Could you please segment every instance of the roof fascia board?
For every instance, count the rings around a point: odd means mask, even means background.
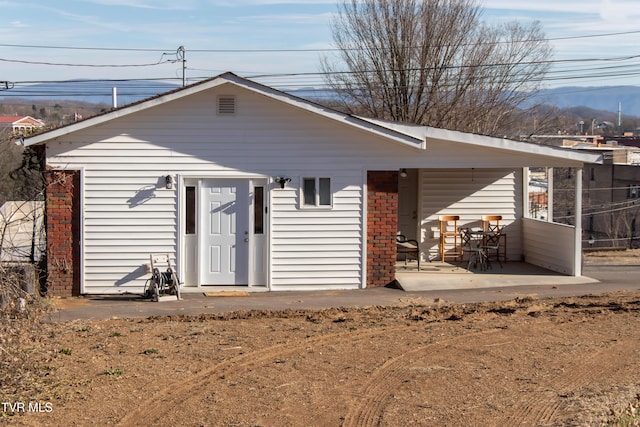
[[[601,154],[589,153],[582,153],[575,150],[559,147],[550,146],[533,143],[516,141],[503,138],[499,138],[443,129],[426,127],[426,141],[433,140],[450,141],[482,147],[501,149],[525,154],[538,155],[556,158],[561,158],[577,164],[586,163],[603,163],[603,158]]]

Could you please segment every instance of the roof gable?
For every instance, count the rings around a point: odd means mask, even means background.
[[[445,141],[451,143],[502,150],[511,153],[521,153],[565,159],[572,163],[601,163],[601,156],[590,153],[582,153],[557,147],[547,146],[461,132],[416,125],[401,124],[349,115],[238,76],[229,72],[204,81],[168,92],[83,120],[24,139],[24,145],[28,146],[40,144],[141,111],[169,102],[187,97],[226,84],[230,84],[312,113],[331,121],[343,123],[354,128],[380,136],[388,141],[402,144],[417,149],[427,150],[429,141]]]
[[[231,84],[307,111],[333,121],[338,121],[360,129],[415,148],[424,148],[424,140],[363,119],[336,111],[331,109],[240,77],[232,73],[227,73],[195,84],[158,95],[99,115],[33,136],[24,140],[24,146],[37,145],[87,128],[108,122],[149,108],[211,89],[224,84]]]
[[[36,119],[29,116],[0,116],[0,123],[13,124],[22,124],[27,125],[42,126],[43,124],[41,121]]]

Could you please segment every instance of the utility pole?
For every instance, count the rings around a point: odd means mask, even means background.
[[[178,59],[182,61],[182,86],[185,87],[186,85],[186,50],[184,46],[180,46],[178,49],[177,53],[178,55]]]

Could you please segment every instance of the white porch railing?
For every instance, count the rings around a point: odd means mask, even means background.
[[[575,251],[580,251],[580,248],[575,248],[576,242],[575,236],[576,230],[575,226],[550,222],[527,218],[523,218],[522,223],[524,260],[528,263],[535,265],[557,272],[573,276],[580,275],[580,269],[576,262]]]

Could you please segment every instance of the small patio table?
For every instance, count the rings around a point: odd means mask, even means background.
[[[460,229],[464,250],[465,251],[474,254],[469,256],[468,268],[470,268],[472,261],[475,261],[476,266],[479,264],[481,270],[486,270],[490,265],[485,249],[482,247],[486,236],[493,234],[493,232],[487,231],[480,229],[469,229],[463,228]]]

